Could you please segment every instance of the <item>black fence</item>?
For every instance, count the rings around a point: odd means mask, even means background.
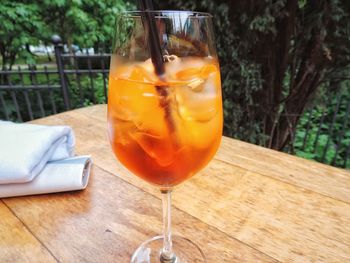
[[[11,70],[4,70],[0,71],[0,119],[22,122],[46,116],[74,108],[76,108],[98,103],[107,103],[107,93],[109,66],[110,54],[64,54],[61,39],[56,35],[52,39],[54,45],[56,66],[52,67],[45,66],[39,69],[35,66],[29,66],[25,69],[19,66]]]
[[[53,70],[46,67],[42,70],[38,70],[34,67],[29,67],[23,70],[19,67],[15,70],[4,70],[0,72],[0,75],[2,82],[0,86],[0,119],[3,119],[15,121],[25,121],[48,115],[58,113],[58,104],[56,98],[61,95],[61,86],[52,82],[53,76],[57,76],[58,72],[58,69]]]
[[[343,82],[339,87],[333,90],[328,87],[326,94],[315,99],[309,109],[305,112],[300,120],[296,130],[294,141],[294,152],[299,156],[336,166],[350,169],[350,82]]]
[[[107,102],[107,92],[110,54],[64,54],[60,38],[56,36],[53,40],[56,64],[50,67],[46,66],[39,68],[30,65],[25,69],[18,67],[11,70],[0,71],[0,119],[22,122],[54,114],[71,109]],[[299,156],[340,167],[350,168],[350,85],[346,85],[334,90],[330,89],[326,97],[329,101],[322,101],[316,100],[301,118],[294,137],[294,141],[288,151]]]

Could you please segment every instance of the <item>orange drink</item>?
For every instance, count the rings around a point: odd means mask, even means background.
[[[113,45],[109,75],[108,106],[108,133],[113,152],[122,164],[134,174],[159,188],[162,196],[163,212],[163,228],[162,235],[153,237],[144,242],[136,249],[131,258],[131,263],[177,263],[192,262],[203,263],[207,262],[203,251],[190,239],[172,235],[171,226],[171,195],[174,186],[193,176],[211,160],[219,147],[222,133],[223,121],[220,74],[213,32],[212,17],[209,13],[190,11],[153,10],[152,0],[140,0],[139,4],[143,11],[133,11],[120,13],[116,18],[116,31]]]
[[[154,72],[153,64],[149,59],[143,62],[134,62],[117,67],[115,61],[117,57],[112,57],[109,81],[108,108],[108,131],[113,151],[123,165],[136,175],[153,184],[166,188],[170,188],[189,178],[205,166],[212,158],[216,152],[221,140],[223,121],[220,76],[218,61],[211,57],[191,57],[181,58],[174,56],[168,56],[168,60],[165,64],[165,75],[159,78]]]

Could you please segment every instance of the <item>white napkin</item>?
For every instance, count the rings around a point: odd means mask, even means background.
[[[0,184],[0,198],[29,195],[51,193],[85,189],[88,183],[90,172],[92,162],[90,156],[80,156],[47,163],[44,168],[31,182],[23,183],[4,184]]]
[[[10,122],[0,121],[0,197],[29,194],[76,190],[85,188],[88,182],[91,160],[89,156],[85,156],[73,158],[75,141],[73,132],[71,128],[67,126],[46,126],[30,124],[17,124]]]

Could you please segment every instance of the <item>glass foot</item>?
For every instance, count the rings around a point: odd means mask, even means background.
[[[161,257],[161,252],[163,245],[163,236],[157,236],[150,239],[141,244],[134,253],[131,259],[130,263],[206,263],[205,257],[202,251],[198,246],[188,239],[182,237],[176,236],[172,236],[172,240],[174,252],[174,256],[170,259],[165,259]]]

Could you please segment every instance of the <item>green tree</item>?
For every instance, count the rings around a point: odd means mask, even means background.
[[[87,48],[94,47],[95,51],[98,51],[99,49],[108,50],[111,46],[114,30],[114,24],[116,13],[132,6],[123,0],[108,0],[104,1],[94,0],[40,0],[39,3],[41,7],[41,14],[42,18],[49,27],[51,32],[58,34],[62,37],[64,43],[68,45],[70,52],[73,52],[72,47],[73,44],[77,45],[81,48]]]
[[[111,46],[114,32],[114,23],[117,12],[127,9],[133,9],[134,6],[123,0],[107,0],[103,1],[95,0],[38,0],[34,1],[24,0],[3,0],[0,5],[0,52],[2,60],[2,69],[11,68],[17,57],[24,58],[26,62],[30,64],[35,63],[33,54],[31,54],[29,46],[43,44],[47,45],[51,44],[51,36],[54,34],[59,34],[67,45],[70,51],[73,52],[73,44],[77,45],[81,48],[89,48],[93,47],[96,51],[103,50],[107,52]]]
[[[24,58],[26,59],[28,63],[32,62],[33,57],[29,49],[29,44],[34,45],[39,43],[39,39],[42,38],[47,29],[40,16],[40,9],[38,5],[34,3],[30,3],[8,0],[2,0],[0,7],[0,19],[1,23],[0,28],[0,52],[2,60],[2,69],[11,68],[14,63],[16,56],[20,54]]]

